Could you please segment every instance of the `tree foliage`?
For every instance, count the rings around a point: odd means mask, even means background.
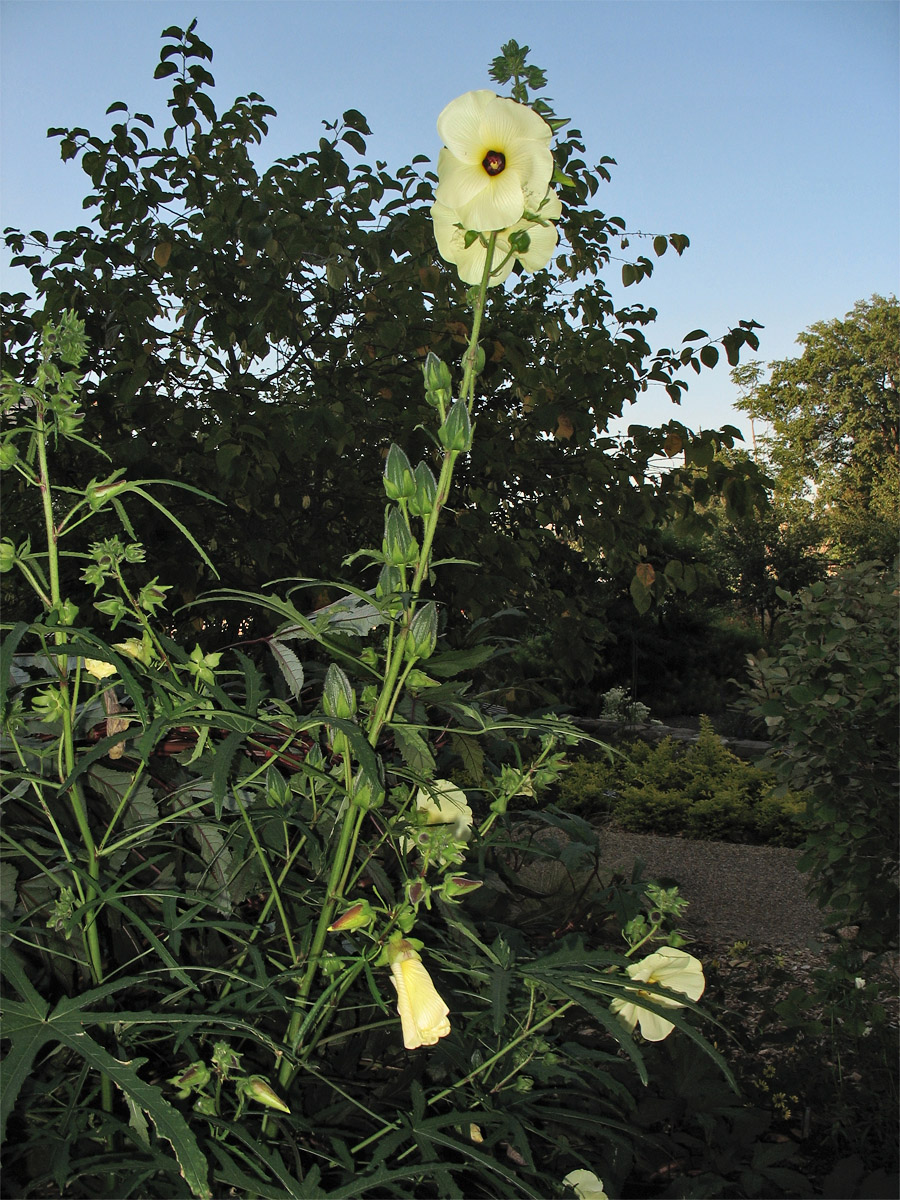
[[[772,363],[770,380],[762,382],[741,370],[750,390],[738,405],[754,418],[768,422],[771,430],[761,441],[766,463],[776,477],[777,494],[785,500],[807,495],[816,515],[824,521],[830,552],[837,561],[851,563],[877,557],[889,562],[895,554],[899,488],[898,451],[900,447],[900,306],[894,297],[875,296],[868,301],[859,301],[843,320],[817,322],[799,336],[802,356]]]
[[[784,640],[775,655],[753,658],[745,703],[755,718],[763,720],[773,746],[772,763],[784,787],[808,792],[807,820],[808,832],[800,867],[810,871],[816,901],[830,914],[836,926],[858,925],[857,945],[878,952],[896,947],[898,884],[897,733],[900,704],[898,689],[897,573],[871,563],[846,570],[799,592],[784,619]]]
[[[156,78],[170,81],[169,124],[157,136],[153,117],[114,102],[108,135],[57,127],[61,157],[78,162],[91,184],[83,205],[94,219],[55,236],[6,230],[13,263],[29,268],[37,304],[21,293],[3,296],[8,369],[26,381],[34,371],[40,327],[69,308],[84,319],[89,340],[84,436],[128,472],[201,484],[214,499],[191,501],[191,519],[225,583],[237,589],[284,576],[339,576],[349,548],[374,542],[381,533],[380,464],[393,438],[421,457],[435,452],[424,432],[420,366],[429,350],[452,362],[465,346],[466,290],[438,263],[429,216],[435,178],[424,154],[396,170],[366,160],[367,120],[355,109],[326,124],[318,146],[258,169],[252,151],[263,142],[274,110],[253,92],[220,113],[213,99],[212,52],[192,26],[165,30]],[[593,206],[613,160],[589,168],[578,129],[559,133],[555,154],[564,209],[556,268],[492,289],[482,331],[484,400],[477,414],[478,438],[460,477],[456,516],[440,536],[439,555],[447,560],[478,560],[445,569],[446,606],[464,637],[481,618],[516,607],[547,632],[563,676],[590,678],[601,638],[583,581],[587,562],[624,577],[640,607],[680,585],[677,570],[647,560],[644,549],[654,525],[684,516],[712,494],[744,512],[760,494],[753,465],[723,466],[715,453],[734,444],[738,430],[692,431],[676,420],[615,436],[609,429],[649,387],[664,387],[676,404],[687,386],[682,373],[713,366],[720,353],[706,331],[692,330],[680,349],[652,351],[646,333],[656,313],[638,304],[616,309],[601,274],[627,245],[626,222]],[[518,98],[544,85],[541,71],[524,65],[527,48],[509,42],[493,65],[494,79],[511,82]],[[189,602],[214,579],[177,558],[168,573],[181,600]],[[743,321],[717,339],[733,366],[745,345],[757,349],[754,321]],[[144,544],[163,547],[169,532],[143,514],[130,515]],[[621,268],[626,285],[652,273],[653,259],[641,255]],[[653,254],[686,249],[688,238],[674,234],[653,239]],[[68,449],[62,464],[64,482],[79,478],[80,454]],[[561,130],[547,100],[534,105]],[[29,501],[14,493],[6,497],[12,509]]]

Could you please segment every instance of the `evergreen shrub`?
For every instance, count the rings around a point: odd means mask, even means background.
[[[686,746],[668,737],[654,746],[639,740],[627,744],[613,757],[598,762],[585,758],[574,760],[558,784],[560,806],[592,820],[612,819],[628,831],[778,846],[795,846],[802,840],[801,819],[806,808],[803,794],[789,791],[776,796],[776,774],[739,758],[722,743],[708,717],[703,716],[698,741]]]

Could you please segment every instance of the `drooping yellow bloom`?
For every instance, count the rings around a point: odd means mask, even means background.
[[[85,658],[84,663],[85,668],[96,680],[102,680],[116,674],[116,668],[113,664],[100,660],[89,659]]]
[[[545,267],[552,256],[558,241],[557,229],[552,222],[561,215],[561,203],[555,193],[549,191],[542,205],[535,206],[539,221],[533,221],[525,216],[513,225],[498,232],[493,255],[489,287],[504,282],[511,272],[517,259],[526,270],[533,272]],[[466,245],[467,229],[458,212],[436,200],[431,210],[439,253],[447,261],[456,265],[463,282],[472,285],[480,283],[484,270],[487,252],[487,236],[481,235]],[[510,235],[524,231],[529,235],[528,250],[511,250]]]
[[[409,1050],[436,1044],[439,1039],[450,1033],[449,1008],[437,991],[415,948],[404,938],[388,945],[388,958],[395,989],[405,1048]]]
[[[451,781],[444,779],[435,779],[430,782],[427,788],[420,788],[416,797],[417,811],[424,816],[425,825],[445,825],[456,841],[467,841],[473,822],[473,814],[464,792]]]
[[[693,1001],[699,999],[705,989],[705,979],[700,961],[676,947],[663,947],[638,963],[628,966],[627,973],[633,981],[655,984],[683,994]],[[616,999],[611,1003],[611,1010],[632,1030],[639,1023],[641,1034],[649,1041],[662,1041],[674,1028],[672,1023],[641,1005],[639,1001]],[[637,991],[637,997],[642,996],[660,1008],[679,1008],[685,1006],[674,999],[647,992]]]
[[[531,108],[500,97],[488,90],[469,91],[448,104],[438,117],[437,128],[444,144],[438,159],[438,183],[435,200],[456,212],[465,228],[482,232],[501,230],[511,227],[524,215],[527,194],[544,196],[553,173],[553,158],[549,147],[552,133],[548,124]]]
[[[563,1180],[563,1184],[572,1188],[579,1200],[609,1200],[601,1180],[593,1172],[582,1169],[570,1171]]]

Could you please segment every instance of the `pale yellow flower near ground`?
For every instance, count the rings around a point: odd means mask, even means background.
[[[552,132],[548,124],[531,108],[498,96],[489,90],[469,91],[448,104],[438,117],[437,128],[444,144],[438,159],[438,182],[435,200],[456,212],[466,229],[487,232],[507,229],[522,218],[526,205],[526,194],[544,197],[555,168],[550,148]]]
[[[637,963],[631,964],[627,969],[627,973],[633,981],[655,984],[683,994],[692,1000],[698,1000],[706,987],[701,962],[681,949],[670,947],[664,947]],[[674,1025],[655,1013],[641,1006],[639,1002],[617,999],[611,1003],[611,1009],[632,1031],[639,1023],[641,1034],[649,1041],[661,1041],[672,1031]],[[650,993],[638,991],[637,996],[643,995],[654,1004],[663,1008],[679,1008],[685,1006],[674,999]]]
[[[85,670],[98,680],[102,680],[116,674],[116,668],[113,664],[100,660],[89,659],[85,658],[84,663]]]
[[[388,945],[387,951],[393,984],[397,993],[397,1001],[405,1049],[409,1050],[436,1044],[439,1039],[450,1033],[449,1008],[437,991],[415,948],[404,938]]]
[[[604,1189],[602,1182],[593,1172],[582,1169],[571,1171],[563,1180],[563,1184],[572,1188],[579,1200],[610,1200]]]
[[[464,792],[451,781],[444,779],[435,779],[429,783],[428,788],[420,788],[416,797],[416,805],[419,814],[424,816],[426,825],[446,825],[455,840],[464,841],[468,839],[473,823],[473,814]]]

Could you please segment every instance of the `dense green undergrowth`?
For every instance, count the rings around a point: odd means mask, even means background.
[[[801,819],[806,807],[802,794],[793,792],[777,796],[775,774],[737,757],[722,743],[709,718],[703,716],[698,741],[686,746],[669,737],[654,746],[640,739],[621,745],[616,753],[601,758],[587,756],[576,758],[557,785],[560,806],[594,822],[613,819],[628,831],[756,844],[797,846],[803,838]]]

